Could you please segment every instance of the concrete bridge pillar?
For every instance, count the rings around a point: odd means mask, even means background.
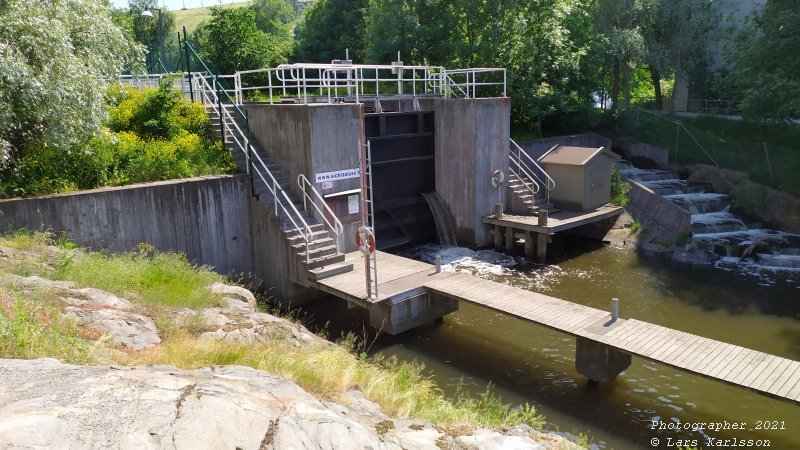
[[[620,351],[603,343],[582,337],[577,337],[576,348],[576,360],[575,365],[577,372],[586,377],[592,382],[606,382],[611,381],[619,374],[630,366],[631,362],[631,355]]]

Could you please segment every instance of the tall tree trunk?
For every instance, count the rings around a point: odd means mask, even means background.
[[[661,111],[663,108],[663,101],[662,94],[660,88],[660,80],[661,82],[660,72],[656,69],[650,65],[650,74],[654,89],[655,97],[655,106],[657,111]]]
[[[612,103],[611,108],[612,110],[616,110],[618,106],[620,81],[619,79],[620,71],[620,65],[619,60],[615,59],[612,75],[613,79],[612,84],[612,90],[611,99]]]
[[[625,108],[630,110],[631,98],[631,66],[629,61],[625,63],[624,77],[625,95]]]

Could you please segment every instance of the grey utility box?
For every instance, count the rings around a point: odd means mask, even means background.
[[[555,182],[555,187],[550,193],[550,200],[555,207],[581,211],[591,210],[606,204],[610,201],[611,176],[613,160],[621,159],[618,155],[602,147],[597,148],[556,145],[549,150],[538,159],[539,163]]]

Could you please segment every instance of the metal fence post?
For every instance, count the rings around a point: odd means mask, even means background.
[[[218,110],[221,132],[223,148],[224,150],[226,142],[225,127],[224,115],[222,107],[220,87],[220,83],[215,76],[212,75],[215,82],[217,101]]]
[[[190,63],[190,53],[189,44],[188,44],[186,27],[184,25],[183,30],[183,36],[184,50],[186,62],[186,68],[188,76],[189,81],[189,85],[190,99],[194,102],[194,95],[192,83],[192,75]]]
[[[251,137],[249,125],[249,113],[247,109],[244,110],[245,118],[245,122],[247,137],[246,136],[247,149],[247,157],[248,165],[247,170],[250,177],[251,188],[255,197],[254,180],[253,174],[252,151],[252,147],[250,143]]]

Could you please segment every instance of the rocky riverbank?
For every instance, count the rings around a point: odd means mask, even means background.
[[[448,426],[414,417],[413,407],[393,408],[402,414],[392,417],[370,398],[382,399],[376,389],[361,390],[363,386],[381,386],[388,373],[373,363],[356,381],[339,385],[323,378],[336,372],[337,359],[349,358],[345,371],[364,365],[337,345],[309,332],[303,325],[259,311],[253,293],[241,287],[216,282],[204,288],[212,301],[203,308],[156,307],[141,301],[136,294],[113,293],[69,281],[44,278],[63,262],[64,250],[52,246],[24,249],[0,246],[0,336],[0,356],[17,355],[28,357],[55,356],[82,364],[67,364],[54,359],[0,359],[0,443],[2,448],[203,448],[280,449],[318,448],[341,449],[548,449],[579,448],[558,435],[538,431],[528,425],[477,427],[474,420],[453,420]],[[51,328],[57,331],[44,335],[53,355],[32,352],[28,337]],[[314,379],[316,388],[307,390],[293,380]],[[278,368],[290,378],[272,373],[264,367]],[[228,364],[207,364],[203,362],[232,361]]]

